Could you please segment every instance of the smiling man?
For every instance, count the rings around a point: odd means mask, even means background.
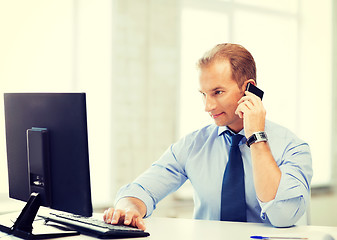
[[[115,207],[105,211],[104,218],[106,222],[114,224],[121,223],[145,229],[143,218],[151,215],[158,202],[169,194],[177,190],[188,178],[194,189],[194,218],[198,219],[268,223],[274,226],[281,227],[294,225],[305,212],[308,204],[312,174],[311,157],[309,145],[298,138],[286,128],[266,120],[266,111],[260,98],[245,90],[248,83],[256,85],[256,71],[255,62],[251,54],[243,47],[238,44],[218,44],[209,51],[198,61],[200,90],[204,103],[206,112],[213,118],[215,123],[191,133],[169,147],[159,160],[133,182],[122,188],[118,194]]]

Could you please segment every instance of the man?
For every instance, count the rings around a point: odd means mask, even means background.
[[[205,106],[205,111],[209,113],[216,123],[205,127],[188,135],[174,144],[164,153],[162,157],[132,183],[124,187],[119,191],[115,208],[111,208],[105,211],[104,218],[106,222],[114,224],[121,223],[145,229],[143,218],[150,215],[159,201],[170,193],[178,189],[188,178],[194,189],[194,218],[200,219],[258,222],[269,223],[278,227],[282,227],[294,225],[306,210],[310,196],[310,184],[312,176],[311,156],[308,144],[299,139],[287,129],[265,119],[266,113],[261,99],[255,95],[245,90],[248,83],[256,85],[256,71],[255,62],[251,54],[242,46],[234,44],[219,44],[209,51],[199,60],[198,65],[200,72],[200,90]],[[230,158],[240,160],[244,170],[244,176],[240,177],[230,166]],[[239,176],[239,180],[230,180],[229,188],[234,187],[238,182],[242,182],[242,190],[234,190],[229,194],[229,190],[224,187],[228,177],[232,173],[233,177]],[[231,195],[244,191],[242,195],[231,200]],[[239,136],[235,147],[233,136]]]

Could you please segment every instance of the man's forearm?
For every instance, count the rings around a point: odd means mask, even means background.
[[[265,202],[271,201],[275,198],[279,185],[281,177],[281,172],[276,162],[273,157],[267,142],[260,142],[251,145],[251,151],[253,168],[254,182],[256,193],[260,201]]]

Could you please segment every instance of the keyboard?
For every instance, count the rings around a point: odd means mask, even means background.
[[[79,232],[79,233],[105,239],[110,238],[125,238],[142,237],[146,237],[150,235],[149,233],[144,231],[140,229],[129,226],[121,225],[114,225],[106,223],[102,220],[96,219],[92,217],[86,217],[78,215],[75,215],[67,213],[49,213],[49,216],[39,216],[47,220],[45,221],[50,221],[65,225]]]

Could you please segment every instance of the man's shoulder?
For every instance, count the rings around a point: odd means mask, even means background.
[[[210,124],[208,125],[207,125],[184,136],[181,140],[185,142],[185,143],[190,142],[188,143],[203,142],[210,138],[216,138],[214,137],[218,136],[218,126],[214,124]]]
[[[218,134],[218,131],[219,127],[215,124],[210,124],[203,127],[188,134],[186,135],[194,138],[207,138],[212,135],[217,134]]]
[[[265,127],[265,131],[274,134],[282,135],[287,134],[295,135],[291,130],[284,126],[272,121],[268,120],[266,120]]]
[[[305,142],[299,138],[294,132],[286,127],[272,121],[268,120],[266,120],[265,130],[269,139],[272,140],[273,140],[279,144],[280,144],[283,142],[284,144],[288,144],[290,142],[301,143]]]

